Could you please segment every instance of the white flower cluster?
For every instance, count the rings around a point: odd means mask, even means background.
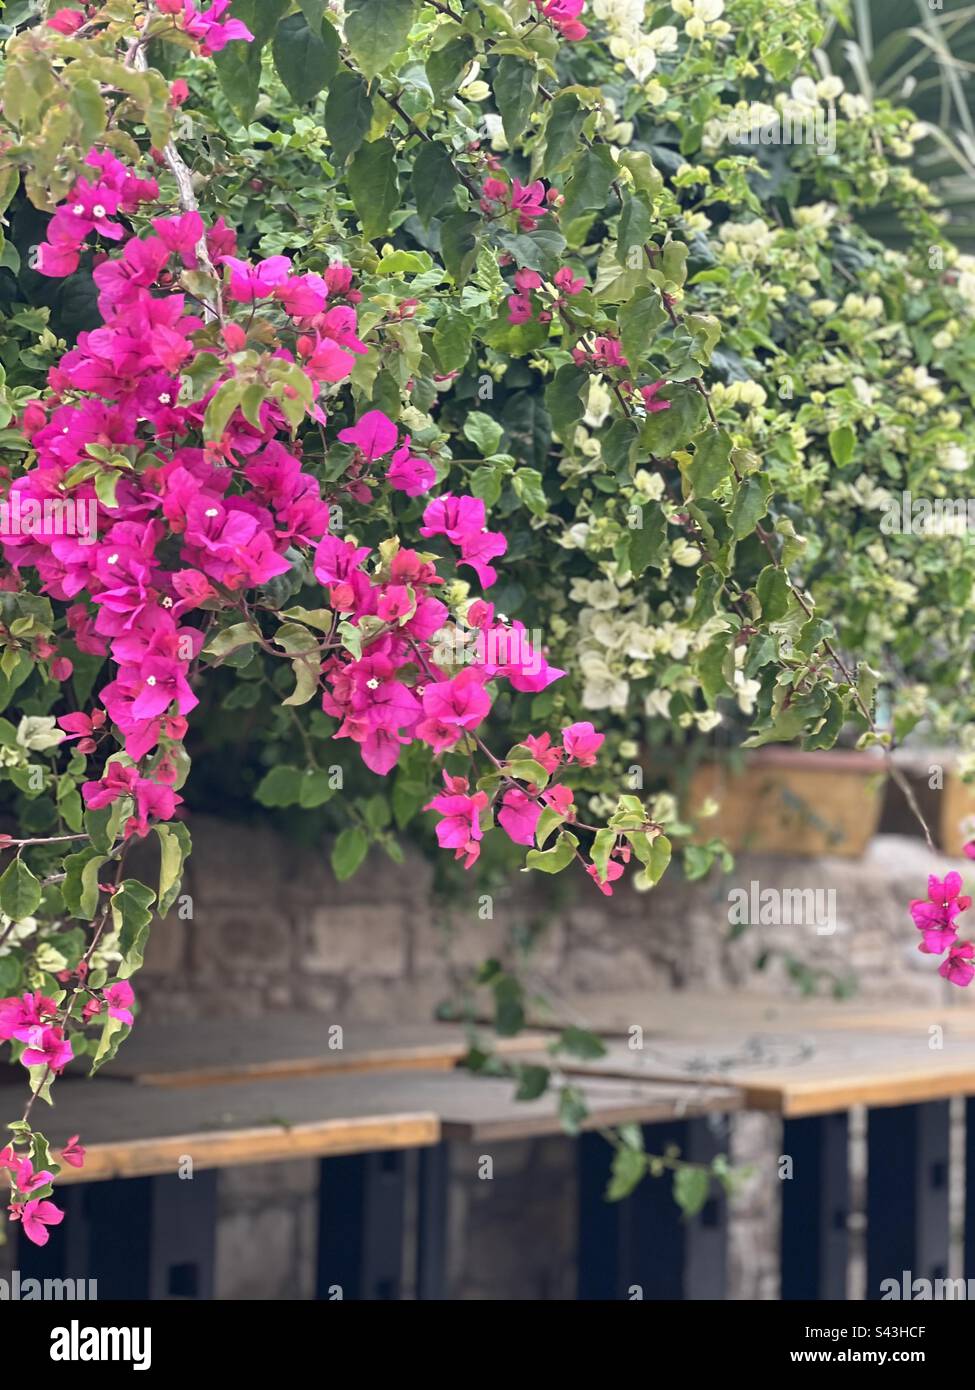
[[[672,52],[677,48],[678,32],[674,26],[666,25],[644,32],[645,0],[593,0],[593,14],[605,23],[610,33],[609,47],[614,57],[622,62],[638,83],[646,83],[656,68],[658,54]],[[650,94],[652,101],[661,101],[666,94],[664,89],[655,84],[660,89]]]

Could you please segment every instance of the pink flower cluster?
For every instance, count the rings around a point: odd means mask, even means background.
[[[940,975],[958,986],[967,986],[975,976],[975,943],[957,940],[956,918],[971,905],[972,897],[962,894],[963,881],[960,874],[952,870],[943,880],[934,875],[928,877],[928,899],[910,901],[910,911],[916,926],[923,934],[918,948],[922,953],[940,955],[948,951],[939,968]]]
[[[91,150],[86,161],[93,174],[76,179],[66,200],[56,211],[47,229],[47,239],[41,249],[37,269],[48,276],[67,276],[78,268],[81,250],[92,235],[97,234],[111,241],[121,241],[127,233],[118,218],[118,213],[133,214],[142,203],[154,201],[159,195],[158,184],[154,178],[143,179],[133,174],[111,153]]]
[[[546,193],[544,184],[540,179],[524,186],[516,176],[510,186],[504,181],[492,176],[485,180],[480,201],[481,209],[491,217],[498,217],[509,211],[516,215],[519,228],[526,232],[534,231],[539,220],[547,213],[547,203],[554,202],[559,195],[553,188]]]
[[[541,308],[532,293],[539,290],[543,283],[541,275],[536,271],[525,269],[517,270],[514,279],[516,293],[507,298],[509,323],[518,324],[537,318],[539,322],[548,323],[552,318],[552,311],[564,307],[568,297],[577,295],[584,287],[584,280],[580,277],[575,277],[569,267],[562,267],[555,274],[552,281],[555,291],[548,306]]]
[[[441,817],[436,832],[440,847],[454,849],[456,858],[468,868],[478,859],[491,799],[483,789],[471,794],[468,779],[443,772],[444,791],[430,801],[424,809],[436,811]],[[573,793],[565,784],[556,782],[541,791],[529,786],[509,785],[500,793],[496,805],[497,822],[515,844],[534,846],[538,822],[546,806],[570,821],[573,816]],[[592,765],[605,736],[595,732],[591,723],[581,722],[564,729],[561,746],[552,745],[550,735],[529,736],[523,741],[534,760],[550,774],[574,762],[583,767]],[[594,864],[586,868],[604,892],[612,891],[602,886]],[[477,720],[467,727],[476,727]]]
[[[585,25],[578,21],[578,17],[584,7],[584,0],[533,0],[542,14],[559,32],[562,37],[568,41],[578,41],[585,37],[589,31]]]
[[[239,19],[230,19],[224,22],[223,17],[231,6],[231,0],[215,0],[207,10],[201,12],[191,0],[156,0],[157,9],[164,14],[175,18],[176,27],[198,43],[200,55],[207,56],[222,51],[230,41],[237,40],[252,41],[254,36]]]

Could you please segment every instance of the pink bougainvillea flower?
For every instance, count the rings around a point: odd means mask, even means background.
[[[367,460],[373,461],[385,455],[395,448],[398,436],[397,428],[389,418],[380,410],[368,411],[355,425],[340,431],[338,437],[342,442],[353,444]]]
[[[586,867],[586,871],[604,896],[613,896],[612,883],[620,878],[624,872],[624,865],[613,858],[607,862],[605,878],[601,878],[595,864],[591,864]]]
[[[56,1006],[53,1000],[37,991],[0,1000],[0,1039],[5,1040],[15,1039],[26,1042],[32,1030],[56,1016]]]
[[[570,296],[574,296],[580,293],[585,287],[585,282],[583,278],[574,276],[572,270],[568,267],[562,267],[554,274],[553,283],[561,293]]]
[[[80,1168],[84,1165],[86,1150],[79,1142],[79,1135],[72,1135],[60,1153],[61,1160],[70,1166]]]
[[[518,215],[519,227],[524,231],[533,231],[536,223],[546,213],[544,184],[539,179],[529,185],[522,185],[518,179],[514,178],[512,183],[511,198],[511,207]]]
[[[465,869],[470,868],[479,856],[483,832],[480,825],[480,813],[487,807],[489,800],[487,793],[482,791],[469,795],[466,779],[451,777],[444,772],[445,791],[424,806],[423,810],[434,810],[442,817],[436,828],[438,842],[442,848],[455,849],[455,859],[463,859]]]
[[[255,266],[248,262],[232,256],[224,256],[221,263],[231,271],[227,292],[228,298],[246,303],[271,296],[277,288],[285,283],[291,270],[291,259],[280,255],[265,259]]]
[[[48,26],[65,35],[75,34],[85,23],[85,15],[77,10],[69,8],[63,8],[56,11],[46,22]]]
[[[588,28],[577,19],[584,7],[584,0],[534,0],[541,12],[559,31],[562,37],[569,41],[577,41],[585,38],[588,32]]]
[[[134,1020],[131,1008],[135,998],[133,989],[127,980],[117,980],[104,991],[104,997],[107,1004],[109,1016],[131,1026]]]
[[[953,870],[942,880],[933,874],[928,878],[928,900],[911,900],[910,910],[916,926],[921,931],[954,929],[954,919],[971,905],[971,898],[961,894],[963,884],[961,875]]]
[[[436,480],[436,472],[429,460],[411,455],[408,436],[407,441],[394,452],[386,475],[387,481],[391,486],[411,497],[423,495],[432,487]]]
[[[563,730],[563,744],[568,760],[584,767],[594,766],[596,759],[596,755],[606,736],[595,731],[593,725],[587,721],[572,724]]]
[[[23,1204],[15,1203],[10,1206],[11,1220],[21,1220],[24,1233],[33,1244],[43,1246],[47,1244],[49,1237],[48,1227],[60,1225],[65,1214],[52,1202],[45,1199],[32,1199]]]
[[[643,399],[644,407],[648,413],[655,413],[670,409],[671,402],[657,399],[657,393],[668,384],[665,379],[660,379],[649,385],[640,388],[640,393]]]
[[[975,859],[975,841],[968,841],[963,847],[963,854],[970,859]]]
[[[514,294],[507,297],[508,315],[508,321],[513,324],[520,324],[533,320],[533,304],[528,294]]]
[[[35,1172],[30,1159],[25,1157],[20,1162],[16,1170],[14,1181],[20,1193],[28,1194],[54,1182],[54,1174],[46,1170]]]
[[[963,987],[967,987],[975,976],[975,944],[963,940],[951,946],[946,957],[939,967],[939,974],[953,984]]]
[[[564,756],[564,749],[557,746],[552,746],[551,735],[546,732],[539,736],[529,735],[523,739],[524,745],[529,751],[533,759],[537,762],[550,774],[558,767]]]
[[[535,832],[542,809],[537,800],[519,788],[509,787],[504,794],[497,818],[499,823],[513,842],[532,847],[535,842]]]
[[[63,1031],[59,1026],[45,1026],[39,1025],[29,1030],[26,1048],[22,1055],[21,1060],[25,1066],[45,1065],[55,1073],[60,1072],[73,1058],[74,1054],[70,1041],[64,1038]]]
[[[222,51],[231,40],[253,41],[253,35],[243,22],[237,19],[221,22],[224,15],[230,7],[232,0],[216,0],[206,11],[200,11],[192,0],[157,0],[157,7],[163,13],[174,17],[179,28],[200,44],[200,52],[204,57]]]
[[[490,712],[491,700],[483,685],[483,681],[474,668],[466,666],[458,675],[447,681],[429,683],[424,687],[423,708],[425,715],[442,723],[468,729],[475,729]]]

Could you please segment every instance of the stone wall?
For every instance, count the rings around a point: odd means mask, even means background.
[[[475,964],[489,956],[510,956],[513,942],[545,921],[529,966],[530,980],[557,998],[564,991],[743,989],[787,993],[797,960],[828,978],[856,973],[864,996],[921,1004],[946,998],[951,987],[939,980],[932,960],[918,956],[906,902],[925,891],[926,874],[954,867],[931,856],[917,839],[879,836],[863,862],[740,856],[735,874],[688,885],[673,871],[651,895],[620,889],[611,905],[586,883],[573,884],[562,904],[553,906],[551,881],[527,876],[494,897],[492,918],[481,921],[475,892],[443,922],[431,908],[431,869],[416,853],[399,867],[382,857],[371,859],[349,883],[337,884],[329,869],[327,850],[298,849],[267,829],[196,817],[182,909],[155,926],[137,992],[147,1018],[191,1020],[203,1014],[256,1018],[272,1010],[318,1011],[334,1019],[428,1020]],[[456,1144],[452,1156],[449,1278],[452,1298],[571,1298],[575,1255],[575,1171],[571,1141],[557,1139],[496,1146],[494,1181],[478,1181],[472,1155]],[[240,1169],[221,1173],[217,1296],[267,1299],[313,1296],[317,1167],[314,1162]],[[734,1161],[752,1165],[753,1175],[734,1204],[729,1251],[731,1297],[754,1299],[777,1297],[778,1184],[774,1175],[782,1128],[770,1116],[734,1116],[730,1146]],[[834,888],[837,930],[827,936],[810,927],[754,926],[730,940],[728,890],[755,880],[764,888]]]

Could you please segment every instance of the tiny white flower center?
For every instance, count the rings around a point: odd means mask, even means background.
[[[206,509],[205,516],[209,518],[215,517],[219,515],[219,509],[215,507],[213,507]]]
[[[171,403],[171,395],[166,392],[159,394],[158,400],[160,404],[167,405]]]
[[[173,605],[173,600],[170,596],[165,596],[162,600],[162,606],[165,608],[171,608]]]
[[[157,679],[153,676],[148,677],[146,682],[148,686],[153,687],[157,684]]]
[[[112,555],[107,558],[107,564],[112,565],[116,564],[119,560],[119,556],[117,553]]]
[[[103,218],[106,214],[106,210],[104,206],[100,204],[94,206],[92,210],[93,216],[97,219]]]
[[[422,697],[425,693],[425,686],[421,685],[415,686],[415,692],[418,696]]]
[[[79,217],[83,216],[85,210],[83,205],[79,203],[74,206],[72,210],[75,216]]]
[[[378,688],[379,682],[377,678],[373,677],[366,682],[367,686],[370,690],[374,690]]]

